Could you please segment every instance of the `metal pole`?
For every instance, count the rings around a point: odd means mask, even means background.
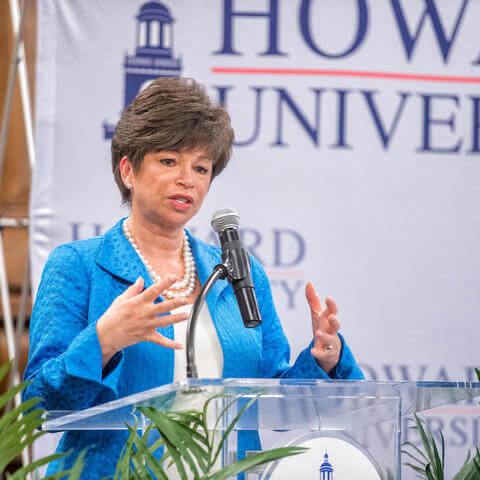
[[[4,256],[3,243],[3,228],[0,228],[0,287],[2,303],[2,308],[4,321],[8,355],[10,360],[15,359],[16,355],[15,346],[15,340],[12,315],[10,305],[11,305],[10,301]],[[19,379],[18,370],[12,365],[11,378],[14,383],[18,385]],[[20,404],[20,394],[18,394],[18,404]]]
[[[10,68],[0,134],[0,180],[2,172],[7,140],[10,117],[17,67],[19,71],[19,82],[22,101],[24,122],[29,163],[32,172],[35,162],[32,119],[27,74],[25,62],[25,51],[23,43],[23,36],[28,0],[23,0],[22,10],[19,18],[17,0],[10,0],[10,10],[13,30],[15,41]],[[16,359],[15,339],[11,314],[9,290],[6,272],[2,237],[4,228],[0,226],[0,287],[8,352],[11,359]],[[10,379],[16,384],[20,382],[18,369],[14,362],[12,366]],[[23,467],[30,465],[30,457],[28,449],[23,449],[21,454]],[[21,397],[19,392],[14,399],[15,406],[21,405]],[[27,474],[27,480],[31,478],[31,474]]]
[[[25,51],[23,40],[23,35],[24,27],[22,26],[22,33],[20,39],[21,40],[18,55],[18,64],[17,64],[21,97],[25,132],[28,157],[31,170],[33,170],[35,160],[34,139],[32,113],[30,91],[29,87]],[[17,0],[10,0],[10,6],[13,35],[19,35],[20,31],[20,25],[22,16],[26,17],[27,8],[24,4],[30,0],[24,0],[22,12],[19,11]]]
[[[30,286],[30,268],[29,255],[27,251],[27,256],[24,271],[21,290],[20,302],[17,315],[17,323],[15,339],[15,347],[17,352],[21,352],[21,347],[25,330],[26,308]]]
[[[3,232],[4,228],[24,228],[28,226],[28,219],[22,219],[0,218],[0,288],[3,314],[9,359],[14,361],[11,372],[11,382],[16,385],[19,381],[19,377],[16,359],[17,355],[16,341],[14,332],[13,321],[11,310],[11,304],[7,277],[3,244]],[[27,309],[20,304],[20,310],[24,311]],[[22,298],[24,295],[24,288],[22,284]]]
[[[15,39],[15,43],[10,67],[5,102],[2,119],[0,135],[0,175],[3,168],[3,163],[7,140],[9,125],[9,121],[14,90],[17,67],[21,60],[19,57],[20,48],[23,44],[22,39],[25,20],[25,13],[28,0],[24,0],[18,28],[18,32]],[[12,23],[13,21],[14,10],[11,5],[16,2],[11,0],[10,5],[12,16]],[[14,26],[14,35],[16,29]]]
[[[17,353],[13,322],[7,275],[6,272],[5,259],[3,245],[3,229],[6,227],[25,227],[29,224],[27,219],[20,220],[0,218],[0,293],[1,297],[4,323],[9,359],[13,361],[10,373],[10,385],[18,385],[20,381],[16,351]],[[24,467],[30,464],[30,455],[28,449],[24,448],[21,453],[22,463]],[[21,403],[21,395],[19,391],[14,398],[14,405],[18,407]],[[31,480],[31,475],[27,474],[27,480]]]
[[[3,114],[1,135],[0,136],[0,178],[2,171],[2,164],[4,157],[6,146],[13,93],[15,81],[15,75],[18,69],[19,80],[27,148],[30,170],[32,173],[35,162],[35,158],[32,115],[26,63],[25,52],[23,41],[23,36],[28,0],[24,0],[20,13],[17,0],[10,0],[9,4],[11,15],[12,29],[16,38],[9,75],[6,101]],[[20,341],[24,331],[24,327],[26,307],[30,282],[29,278],[30,272],[30,258],[29,251],[27,251],[27,258],[22,285],[21,298],[17,319],[16,340],[16,348],[19,349]]]

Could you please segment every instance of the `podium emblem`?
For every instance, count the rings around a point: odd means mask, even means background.
[[[330,462],[329,461],[329,457],[327,452],[325,452],[324,459],[324,461],[320,467],[320,480],[333,480],[333,476],[334,470]]]
[[[286,457],[276,462],[260,476],[260,480],[280,480],[301,479],[324,480],[381,480],[380,470],[370,455],[362,448],[356,444],[352,443],[346,438],[314,434],[307,437],[289,441],[282,445],[276,443],[276,447],[294,445],[310,449],[299,456]],[[322,457],[324,461],[320,464]],[[247,475],[246,479],[251,480]]]

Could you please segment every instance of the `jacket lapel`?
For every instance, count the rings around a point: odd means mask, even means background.
[[[121,219],[118,223],[105,233],[100,251],[97,258],[97,264],[105,270],[113,275],[134,284],[138,277],[143,277],[145,288],[153,284],[152,278],[146,269],[143,263],[123,233],[122,224],[125,219]],[[194,237],[187,230],[187,234],[193,254],[198,275],[202,286],[211,274],[215,266],[221,262],[221,253],[215,248],[202,242]],[[214,285],[208,297],[208,304],[214,306],[220,294],[228,285],[227,280],[218,280]]]

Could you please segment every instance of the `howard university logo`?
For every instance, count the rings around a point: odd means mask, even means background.
[[[173,26],[174,20],[168,8],[159,2],[155,1],[150,1],[142,5],[136,17],[136,47],[134,55],[126,54],[124,60],[124,109],[130,104],[136,95],[152,81],[159,76],[169,77],[180,77],[182,70],[181,59],[173,57]],[[103,122],[104,139],[108,140],[113,138],[115,124]]]
[[[332,466],[329,461],[329,458],[327,453],[325,453],[324,457],[324,461],[320,467],[319,471],[320,475],[319,479],[322,480],[333,480],[333,476],[334,470]]]

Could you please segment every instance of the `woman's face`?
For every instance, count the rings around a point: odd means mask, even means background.
[[[132,214],[141,216],[143,220],[171,228],[181,228],[199,211],[210,185],[212,174],[212,160],[204,148],[194,150],[166,151],[151,152],[146,154],[138,172],[134,175],[132,167],[126,156],[122,160],[120,166],[124,182],[131,185]]]

